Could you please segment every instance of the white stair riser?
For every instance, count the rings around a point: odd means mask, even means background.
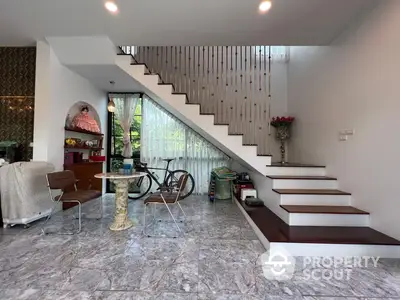
[[[394,245],[377,245],[355,244],[328,244],[306,243],[285,243],[273,242],[268,244],[271,251],[278,251],[284,249],[293,256],[317,257],[362,257],[364,256],[386,258],[400,258],[400,246]]]
[[[338,185],[336,180],[308,180],[286,179],[273,179],[273,188],[276,189],[337,189]]]
[[[364,227],[369,226],[369,215],[349,214],[324,214],[302,213],[289,213],[289,225],[294,226],[339,226],[346,227],[357,226]]]
[[[294,194],[290,195],[286,194],[284,195],[280,194],[280,201],[281,205],[317,205],[340,206],[346,206],[351,204],[351,195],[304,195]]]
[[[266,176],[270,175],[295,176],[325,176],[326,174],[326,169],[323,167],[319,168],[309,167],[277,167],[269,166],[267,169]]]

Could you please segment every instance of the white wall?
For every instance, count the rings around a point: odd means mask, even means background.
[[[323,164],[327,166],[328,174],[338,177],[341,189],[353,193],[353,205],[370,212],[372,227],[400,239],[400,227],[398,223],[400,208],[398,197],[400,190],[399,178],[400,160],[398,153],[400,148],[400,100],[399,81],[400,60],[398,56],[400,52],[400,1],[389,1],[384,1],[372,12],[342,36],[331,47],[292,47],[288,71],[288,111],[297,118],[290,146],[291,160],[306,163]],[[355,129],[355,136],[350,136],[348,142],[339,142],[338,138],[339,130]]]
[[[107,104],[107,93],[96,88],[86,79],[75,73],[60,63],[52,48],[45,41],[38,41],[37,46],[36,77],[35,98],[34,139],[33,156],[33,160],[47,161],[53,163],[58,171],[63,169],[64,153],[64,131],[65,119],[69,110],[75,102],[82,101],[87,102],[96,109],[101,121],[102,132],[106,132]]]

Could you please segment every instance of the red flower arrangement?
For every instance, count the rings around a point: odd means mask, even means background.
[[[273,117],[271,121],[271,125],[274,127],[286,126],[290,126],[295,119],[295,118],[290,116],[288,117]]]

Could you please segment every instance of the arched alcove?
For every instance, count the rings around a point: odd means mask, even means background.
[[[95,108],[91,105],[86,102],[82,101],[79,101],[73,104],[73,105],[69,110],[66,116],[65,117],[65,122],[67,125],[67,119],[70,118],[71,120],[75,117],[74,116],[81,112],[81,108],[84,106],[86,106],[89,108],[89,112],[88,113],[91,117],[95,119],[100,129],[101,128],[102,128],[100,119],[98,114]]]

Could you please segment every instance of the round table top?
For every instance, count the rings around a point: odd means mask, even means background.
[[[128,175],[116,173],[117,172],[110,172],[106,173],[100,173],[93,176],[96,178],[102,178],[118,180],[119,179],[130,179],[135,178],[142,177],[147,175],[147,173],[141,172],[135,172],[131,174]]]

